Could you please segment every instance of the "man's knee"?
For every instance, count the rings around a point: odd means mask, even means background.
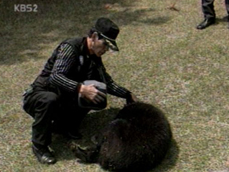
[[[33,114],[42,112],[41,113],[49,111],[52,111],[58,107],[58,95],[52,92],[38,92],[38,93],[33,95],[33,97],[31,97],[27,103],[28,109],[29,107],[29,112]]]
[[[34,118],[42,118],[51,119],[56,112],[57,112],[59,108],[58,95],[54,93],[50,92],[42,92],[38,98],[36,105],[35,103],[34,112]]]
[[[42,93],[40,98],[39,101],[45,104],[50,104],[48,105],[55,104],[58,102],[58,95],[52,92],[46,92]]]

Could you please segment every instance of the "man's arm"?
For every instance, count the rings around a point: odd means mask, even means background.
[[[102,68],[106,82],[107,86],[107,90],[109,94],[113,95],[118,97],[125,98],[127,102],[127,104],[138,101],[137,97],[131,92],[127,89],[123,87],[122,87],[115,82],[114,82],[112,78],[106,71],[105,67],[103,65]]]
[[[99,91],[92,85],[90,85],[86,86],[81,84],[66,77],[71,67],[77,67],[77,65],[79,65],[77,61],[77,54],[74,54],[74,51],[71,46],[67,44],[63,44],[60,48],[53,70],[51,75],[50,82],[51,83],[69,92],[75,93],[79,93],[86,99],[96,104],[102,101],[107,96],[103,93]]]
[[[137,97],[131,92],[127,89],[118,85],[118,84],[114,82],[108,73],[105,74],[105,75],[107,79],[109,79],[107,83],[107,87],[108,91],[109,94],[114,95],[118,97],[124,98],[126,99],[126,103],[128,104],[138,101]]]
[[[119,97],[123,98],[127,98],[127,97],[131,92],[125,88],[120,86],[115,82],[112,80],[111,80],[107,82],[107,90],[109,94]]]
[[[59,49],[56,61],[54,65],[50,79],[50,83],[59,87],[69,92],[74,92],[75,94],[78,89],[77,89],[80,85],[79,83],[70,79],[66,77],[70,69],[76,62],[76,56],[75,56],[73,48],[68,44],[62,44]]]

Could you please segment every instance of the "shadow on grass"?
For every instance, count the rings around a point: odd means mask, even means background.
[[[97,133],[112,120],[113,120],[116,115],[120,109],[116,108],[112,108],[101,111],[89,113],[82,122],[81,125],[80,130],[81,134],[82,132],[83,138],[79,140],[69,140],[66,138],[62,136],[58,135],[54,135],[53,140],[53,142],[51,146],[53,150],[57,153],[54,153],[59,161],[64,160],[69,160],[76,159],[76,158],[72,152],[76,147],[78,144],[82,147],[87,147],[91,145],[92,144],[91,139],[91,137]]]
[[[86,117],[82,122],[81,127],[81,132],[83,135],[83,139],[80,140],[70,141],[62,137],[58,138],[55,138],[54,141],[53,146],[54,150],[60,150],[56,155],[59,161],[60,160],[69,160],[76,159],[73,152],[78,145],[81,147],[87,147],[93,144],[91,140],[91,137],[97,133],[103,128],[111,121],[113,120],[120,110],[121,109],[115,108],[111,108],[102,111],[89,113]],[[176,163],[178,158],[179,152],[179,148],[176,141],[173,138],[171,145],[171,146],[165,158],[159,166],[152,170],[150,171],[153,172],[160,172],[165,171],[172,168]]]
[[[155,11],[151,8],[146,8],[140,9],[134,8],[133,1],[127,0],[128,1],[116,0],[69,0],[61,1],[55,0],[41,1],[25,0],[23,1],[13,0],[11,1],[0,1],[0,8],[1,13],[0,20],[0,43],[1,41],[0,50],[0,65],[8,65],[23,62],[30,59],[48,58],[58,43],[67,38],[78,36],[84,36],[93,25],[96,19],[103,16],[108,17],[115,21],[119,26],[132,24],[133,22],[141,24],[162,24],[168,21],[170,19],[166,17],[153,18],[153,15],[149,15],[149,18],[141,20],[141,16],[146,16],[146,14]],[[18,4],[37,4],[37,12],[22,12],[15,10],[14,6]],[[113,4],[112,8],[107,8],[105,4]]]
[[[216,18],[216,24],[223,22],[224,24],[224,22],[228,22],[228,15],[227,15],[222,18]]]

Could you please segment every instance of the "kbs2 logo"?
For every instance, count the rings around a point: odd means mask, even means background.
[[[14,4],[14,11],[17,12],[38,12],[38,5],[36,4]]]

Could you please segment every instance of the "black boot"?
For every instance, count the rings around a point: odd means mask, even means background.
[[[33,152],[37,158],[40,163],[47,164],[52,164],[56,163],[56,160],[54,156],[47,146],[43,146],[39,145],[36,144],[36,147],[33,143],[32,150]]]
[[[197,26],[196,28],[199,29],[204,29],[209,26],[215,23],[215,18],[206,18],[205,20],[198,25]]]

